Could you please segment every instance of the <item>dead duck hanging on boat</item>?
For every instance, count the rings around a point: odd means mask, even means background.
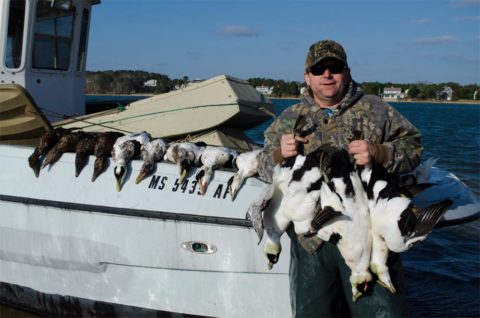
[[[200,190],[201,196],[205,194],[214,170],[223,167],[232,167],[232,161],[238,156],[238,152],[232,149],[225,147],[207,146],[201,154],[199,159],[201,166],[197,171],[196,175],[196,179],[200,186]]]
[[[140,157],[140,152],[141,146],[148,143],[151,139],[150,135],[144,131],[139,133],[133,134],[128,135],[118,138],[113,147],[112,152],[112,158],[115,165],[114,169],[114,173],[116,181],[116,187],[117,191],[121,191],[122,186],[127,172],[127,163],[132,160]]]
[[[78,177],[83,169],[87,163],[89,156],[94,154],[95,146],[97,141],[98,133],[85,133],[81,139],[78,142],[76,146],[75,169],[75,177]]]
[[[76,131],[74,132],[70,131],[63,135],[58,141],[52,149],[46,155],[41,167],[42,169],[49,165],[51,166],[57,162],[65,152],[75,152],[78,141],[86,134],[82,131]]]
[[[143,179],[153,172],[154,168],[154,163],[158,162],[162,160],[168,148],[168,144],[165,140],[158,138],[151,141],[141,146],[141,157],[143,161],[140,171],[135,181],[136,184],[140,183]]]
[[[181,184],[185,179],[193,166],[199,166],[199,159],[202,152],[206,148],[206,143],[202,142],[190,143],[192,142],[177,142],[179,143],[174,143],[169,146],[164,157],[164,160],[174,163],[179,167],[179,183]]]
[[[124,134],[119,132],[113,131],[107,131],[109,132],[100,133],[97,137],[94,149],[94,154],[96,158],[94,164],[94,168],[91,181],[93,182],[97,179],[99,175],[103,173],[106,169],[109,157],[111,157],[111,153],[114,145],[117,139],[124,136]]]
[[[37,147],[35,147],[34,151],[28,159],[29,166],[31,167],[34,172],[36,177],[38,177],[40,172],[43,160],[45,156],[56,144],[61,137],[66,134],[71,132],[70,130],[59,127],[44,133],[40,139]]]

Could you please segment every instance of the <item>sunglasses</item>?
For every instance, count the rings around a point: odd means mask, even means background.
[[[310,68],[309,72],[314,75],[316,76],[323,75],[324,73],[327,69],[333,74],[339,74],[343,72],[346,68],[346,65],[338,62],[339,63],[331,63],[319,65],[316,65]]]

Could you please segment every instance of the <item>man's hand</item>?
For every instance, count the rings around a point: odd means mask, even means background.
[[[356,140],[351,142],[348,146],[348,150],[351,156],[352,155],[356,161],[357,166],[358,165],[366,165],[371,163],[372,157],[373,154],[371,153],[372,147],[370,146],[370,142],[366,140]]]
[[[306,143],[307,139],[303,137],[297,136],[293,134],[285,134],[281,136],[280,144],[281,154],[283,158],[287,158],[289,157],[296,156],[298,153],[298,147],[299,143]]]

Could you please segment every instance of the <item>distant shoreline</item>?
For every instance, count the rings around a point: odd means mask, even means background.
[[[446,104],[473,104],[480,105],[480,100],[464,100],[450,101],[436,100],[430,99],[426,100],[418,99],[412,100],[414,99],[409,99],[407,100],[384,100],[385,102],[404,103],[425,103]],[[300,97],[290,96],[292,97],[271,97],[267,96],[268,98],[273,99],[300,99]]]
[[[476,104],[480,105],[480,100],[465,100],[449,101],[429,99],[425,100],[419,99],[410,99],[406,100],[384,100],[385,102],[406,103],[424,103],[447,104]],[[133,94],[84,94],[87,96],[144,96],[154,96],[157,94],[145,93],[146,94],[138,93]],[[265,96],[271,99],[300,99],[300,97],[293,96],[287,97],[279,97]]]

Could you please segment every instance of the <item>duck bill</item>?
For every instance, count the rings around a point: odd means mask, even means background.
[[[179,181],[179,182],[181,185],[184,181],[187,175],[187,170],[183,168],[182,168],[180,172]]]
[[[231,200],[233,201],[236,197],[238,191],[244,179],[237,175],[234,175],[229,179],[227,184],[228,188],[228,191],[231,195]]]
[[[95,168],[94,169],[91,180],[93,183],[96,180],[103,171],[104,170],[102,170]]]
[[[32,168],[34,173],[37,178],[39,177],[40,171],[40,166],[39,165]]]
[[[75,177],[77,178],[80,174],[83,169],[84,168],[80,166],[76,166]]]
[[[145,180],[146,175],[147,175],[145,171],[141,171],[137,177],[136,178],[135,182],[136,184],[140,183],[144,178]]]
[[[202,182],[202,181],[199,183],[200,187],[200,192],[202,196],[205,195],[208,185],[208,182]]]
[[[116,178],[116,189],[119,193],[121,191],[122,185],[122,179],[120,178]]]
[[[105,159],[103,159],[99,157],[97,157],[94,164],[94,168],[91,181],[94,182],[97,178],[99,175],[103,173],[105,169],[106,163]]]

